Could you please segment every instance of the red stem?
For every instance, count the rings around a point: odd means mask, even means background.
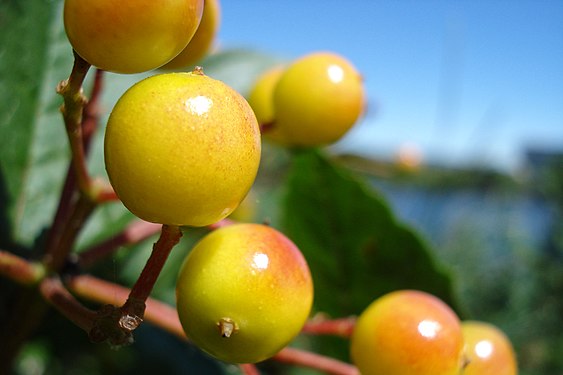
[[[145,314],[146,306],[146,302],[149,297],[161,271],[173,248],[180,240],[182,236],[182,232],[178,226],[163,225],[160,237],[153,247],[152,253],[140,274],[124,304],[121,308],[121,316],[118,324],[130,332],[136,329],[141,323]]]
[[[43,297],[60,312],[75,324],[87,332],[89,332],[93,326],[97,313],[85,307],[73,297],[63,285],[58,277],[51,277],[43,280],[40,285],[39,289]]]
[[[274,122],[268,122],[270,123],[265,123],[259,124],[259,127],[262,134],[266,133],[271,131],[274,126]]]
[[[244,374],[247,375],[260,375],[260,371],[258,369],[254,364],[240,364],[239,367]]]
[[[213,230],[232,225],[237,223],[236,221],[231,219],[226,218],[219,221],[208,226],[208,229]]]
[[[92,89],[90,95],[90,100],[85,105],[83,109],[82,122],[81,120],[82,136],[84,149],[86,156],[89,152],[92,138],[97,129],[98,126],[100,110],[99,105],[101,94],[103,87],[103,77],[104,73],[102,70],[96,69]]]
[[[76,200],[75,192],[76,188],[76,177],[72,165],[69,165],[63,188],[59,200],[59,204],[48,235],[45,247],[45,252],[48,253],[53,252],[58,245],[66,229],[67,224]]]
[[[44,264],[52,271],[58,271],[64,266],[68,256],[71,251],[76,239],[86,220],[94,210],[96,203],[92,201],[87,197],[81,195],[74,207],[67,220],[66,226],[61,228],[62,232],[59,237],[57,243],[53,243],[46,251],[44,258]]]
[[[303,366],[316,369],[332,375],[359,375],[359,372],[356,367],[347,363],[315,353],[293,348],[286,347],[272,358],[273,359],[283,363]]]
[[[346,317],[348,318],[332,319],[312,319],[306,323],[302,330],[303,333],[321,335],[333,335],[348,338],[352,335],[356,321],[356,317]]]
[[[82,121],[83,109],[87,100],[82,93],[82,84],[91,65],[81,58],[78,54],[74,53],[75,59],[71,74],[68,79],[60,83],[57,89],[58,93],[63,96],[64,103],[61,109],[63,116],[71,150],[73,170],[76,175],[78,185],[81,191],[89,196],[90,193],[90,177],[86,167],[86,154],[84,146],[82,130]]]
[[[118,201],[119,199],[112,187],[108,184],[104,184],[100,184],[100,189],[96,193],[96,201],[99,203]]]
[[[161,225],[140,220],[137,220],[128,225],[123,231],[108,239],[90,248],[79,255],[79,265],[83,267],[89,267],[91,266],[101,259],[111,254],[121,247],[138,243],[159,232],[162,226]]]
[[[163,225],[160,237],[153,247],[153,250],[147,262],[138,279],[132,288],[128,299],[132,300],[133,299],[145,301],[149,296],[160,273],[172,249],[179,241],[182,235],[180,228],[176,226]]]
[[[45,270],[42,264],[30,262],[25,259],[6,251],[0,250],[0,274],[6,276],[14,281],[24,285],[32,285],[40,281],[45,274]]]
[[[131,292],[128,288],[88,275],[81,275],[70,278],[67,284],[70,290],[79,297],[102,304],[121,305],[125,302]],[[146,301],[145,319],[152,322],[156,325],[168,332],[182,339],[186,339],[185,334],[181,325],[175,308],[149,297]]]

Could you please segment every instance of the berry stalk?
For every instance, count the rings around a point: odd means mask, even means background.
[[[0,250],[0,274],[9,278],[12,280],[24,285],[32,285],[37,283],[45,276],[45,268],[39,263],[32,263],[23,258],[4,250]]]
[[[182,236],[182,232],[178,226],[163,225],[160,237],[153,247],[153,251],[140,275],[132,288],[128,298],[122,309],[123,314],[130,315],[134,320],[138,318],[142,320],[145,308],[145,302],[148,298],[161,271],[172,249],[179,241]]]
[[[356,367],[347,363],[342,362],[338,360],[315,353],[289,347],[286,347],[272,358],[273,359],[283,363],[297,365],[316,369],[332,375],[358,375],[360,374]]]
[[[353,332],[356,320],[356,317],[345,317],[347,318],[331,319],[327,319],[323,318],[319,319],[314,318],[305,324],[302,330],[303,333],[321,335],[330,335],[339,336],[345,338],[350,338]]]
[[[67,283],[67,286],[72,293],[79,297],[102,304],[121,305],[125,302],[131,291],[130,289],[90,275],[80,275],[70,278]],[[185,339],[185,335],[179,321],[176,309],[164,303],[149,297],[146,301],[146,308],[144,318],[168,332],[182,339]]]
[[[178,226],[163,225],[160,237],[153,247],[152,253],[132,289],[128,291],[125,303],[120,307],[116,307],[112,304],[107,304],[97,311],[97,315],[89,332],[90,339],[95,342],[107,341],[111,345],[117,347],[133,343],[133,332],[143,321],[147,305],[147,301],[157,279],[172,249],[180,240],[182,233]],[[111,285],[97,282],[98,291],[96,297],[107,303],[107,296],[117,295]],[[87,294],[92,293],[91,288],[86,288]]]
[[[92,329],[96,315],[96,313],[82,305],[79,301],[77,301],[63,285],[61,281],[58,277],[51,277],[43,279],[39,287],[41,294],[44,298],[47,301],[72,322],[85,331],[88,332]]]
[[[111,254],[121,247],[138,243],[161,231],[161,225],[140,220],[136,220],[129,224],[123,231],[108,239],[96,245],[95,245],[81,253],[78,258],[78,263],[81,267],[86,268],[91,266],[103,258]]]
[[[83,193],[89,194],[91,181],[86,166],[85,158],[86,154],[84,146],[82,127],[82,123],[83,109],[87,102],[86,98],[82,92],[82,84],[91,65],[81,58],[78,54],[74,53],[75,58],[73,67],[70,75],[68,79],[61,82],[57,88],[57,92],[63,97],[64,103],[60,109],[63,116],[72,155],[72,163],[77,179],[78,186]]]

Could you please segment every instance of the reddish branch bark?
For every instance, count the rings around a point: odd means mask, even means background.
[[[260,371],[258,369],[254,364],[240,364],[239,367],[244,374],[247,375],[260,375]]]
[[[79,255],[79,265],[85,268],[89,267],[101,259],[111,254],[121,247],[131,245],[142,241],[157,233],[161,230],[162,225],[139,220],[137,220],[128,225],[123,231],[112,237],[86,250]]]
[[[67,284],[70,290],[79,297],[102,304],[109,304],[117,306],[121,306],[127,299],[130,293],[130,289],[89,275],[84,275],[71,278]],[[146,301],[146,308],[144,318],[168,332],[180,338],[185,339],[185,334],[180,323],[176,309],[166,304],[149,297]]]
[[[40,281],[45,274],[45,270],[43,266],[37,263],[33,263],[26,260],[9,252],[0,250],[0,274],[5,276],[23,285],[32,285]]]
[[[160,237],[153,247],[153,250],[146,264],[133,287],[126,302],[122,308],[123,312],[130,315],[138,317],[142,319],[144,314],[144,308],[145,302],[148,298],[161,271],[172,249],[179,241],[182,236],[180,228],[176,226],[163,225]]]
[[[85,307],[72,296],[68,290],[63,285],[58,277],[50,277],[43,280],[40,284],[39,289],[43,297],[47,301],[66,317],[79,327],[88,333],[92,329],[97,313]]]
[[[356,317],[346,317],[348,318],[332,319],[327,319],[323,318],[317,319],[315,318],[306,323],[302,330],[303,333],[315,334],[320,335],[333,335],[348,338],[352,335],[356,321]]]
[[[271,359],[273,359],[283,363],[297,365],[316,369],[332,375],[360,375],[356,367],[347,363],[342,362],[335,359],[318,354],[293,348],[286,347]]]

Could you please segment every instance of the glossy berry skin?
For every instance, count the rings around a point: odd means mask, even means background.
[[[180,271],[177,283],[177,307],[180,320],[188,338],[207,353],[223,361],[233,363],[255,363],[271,357],[288,344],[301,330],[310,312],[313,298],[313,285],[308,265],[298,248],[283,234],[268,226],[257,224],[236,224],[215,230],[200,241],[187,257]]]
[[[363,375],[459,375],[463,360],[463,341],[459,319],[453,311],[440,299],[424,292],[411,290],[402,290],[387,294],[375,300],[358,318],[351,341],[351,356],[353,361]]]
[[[276,86],[285,70],[285,66],[274,66],[264,72],[258,77],[251,90],[248,96],[248,101],[254,111],[258,121],[263,129],[263,137],[279,144],[286,144],[283,134],[278,126],[274,126],[275,116],[273,97]]]
[[[515,353],[511,343],[507,336],[496,326],[484,322],[474,321],[462,321],[462,330],[466,346],[465,350],[468,363],[464,370],[463,375],[515,375],[518,373],[517,364]]]
[[[276,86],[274,93],[275,127],[284,134],[284,141],[293,146],[319,146],[333,143],[340,139],[356,122],[364,111],[365,101],[364,87],[361,75],[351,63],[337,54],[326,52],[319,52],[308,55],[297,60],[287,67]]]
[[[72,46],[78,55],[95,67],[105,70],[120,73],[138,73],[154,69],[168,62],[181,52],[191,39],[200,23],[203,10],[203,0],[164,0],[160,1],[146,0],[64,0],[64,19],[65,31]]]
[[[104,148],[106,169],[111,183],[119,198],[129,210],[143,220],[170,225],[191,226],[205,226],[220,220],[229,215],[244,198],[253,183],[259,166],[261,146],[259,129],[254,114],[245,99],[226,84],[197,72],[191,73],[171,73],[152,76],[131,87],[118,101],[109,118],[106,131]]]
[[[162,67],[164,69],[179,69],[188,67],[193,68],[193,65],[206,56],[212,47],[219,29],[221,18],[221,10],[219,0],[205,0],[203,13],[200,24],[191,40],[185,48],[173,59]]]

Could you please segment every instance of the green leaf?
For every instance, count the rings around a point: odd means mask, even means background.
[[[393,290],[410,288],[427,291],[438,296],[455,308],[455,304],[450,277],[436,262],[431,251],[415,232],[396,220],[382,197],[372,188],[363,183],[349,171],[334,165],[316,151],[300,151],[295,154],[288,178],[288,188],[282,220],[283,230],[301,249],[309,263],[315,284],[315,309],[336,317],[358,314],[377,297]]]
[[[0,95],[0,135],[3,145],[0,149],[0,178],[5,195],[1,196],[0,208],[2,220],[9,228],[3,228],[2,242],[15,241],[27,246],[31,244],[38,234],[51,220],[68,162],[68,147],[63,123],[58,109],[62,100],[55,92],[57,83],[68,76],[72,62],[72,51],[63,30],[61,16],[61,1],[38,0],[34,1],[5,1],[0,4]]]

